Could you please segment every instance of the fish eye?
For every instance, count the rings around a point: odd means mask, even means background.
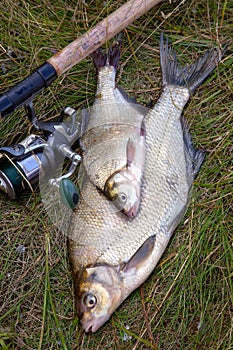
[[[119,193],[118,197],[120,202],[123,203],[125,203],[127,200],[127,195],[125,193],[121,192],[122,193]]]
[[[93,308],[97,303],[97,297],[96,299],[95,295],[91,294],[86,294],[85,296],[84,294],[83,301],[84,305],[88,308]]]

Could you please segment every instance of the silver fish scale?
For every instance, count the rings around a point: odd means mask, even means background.
[[[155,258],[153,263],[157,263],[170,239],[172,232],[179,222],[187,203],[189,190],[194,176],[188,167],[185,156],[186,148],[184,147],[183,132],[180,120],[181,112],[189,97],[189,91],[185,88],[172,86],[168,86],[164,90],[156,106],[145,116],[146,134],[146,163],[142,191],[141,206],[137,217],[133,219],[126,218],[123,214],[114,212],[115,210],[111,204],[88,180],[84,186],[80,204],[74,215],[70,229],[70,236],[72,240],[70,246],[71,257],[77,269],[83,266],[99,263],[105,263],[113,265],[118,265],[129,260],[132,256],[150,236],[156,235],[154,251]]]
[[[101,126],[104,126],[108,124],[119,124],[135,126],[140,128],[143,117],[145,113],[149,110],[142,106],[131,103],[127,101],[120,91],[116,88],[115,83],[115,77],[116,73],[114,67],[110,66],[106,66],[99,70],[97,88],[95,100],[93,105],[90,110],[91,116],[88,123],[87,130]]]

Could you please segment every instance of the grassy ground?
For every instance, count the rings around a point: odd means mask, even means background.
[[[39,193],[25,194],[13,203],[0,194],[0,229],[1,233],[0,270],[1,291],[0,304],[0,349],[116,349],[205,350],[232,350],[232,295],[232,263],[233,259],[232,242],[232,115],[233,106],[232,79],[232,46],[233,11],[231,0],[190,0],[165,3],[155,8],[126,29],[119,76],[120,83],[131,96],[135,96],[144,104],[158,98],[160,90],[160,76],[158,40],[162,28],[169,34],[182,62],[190,62],[210,46],[229,42],[229,48],[220,66],[197,91],[185,110],[195,144],[207,150],[206,160],[195,182],[189,207],[160,263],[145,284],[131,295],[115,313],[110,322],[94,335],[86,335],[80,329],[77,318],[74,314],[72,280],[67,257],[66,240],[51,224],[43,208]],[[69,0],[2,0],[0,4],[0,91],[3,92],[26,76],[55,52],[69,43],[125,1],[112,0],[105,2],[98,0],[75,1]],[[50,88],[35,99],[35,104],[38,115],[50,118],[58,116],[62,107],[69,105],[77,108],[93,101],[95,90],[95,71],[91,59],[87,58],[56,81]],[[31,127],[21,110],[1,121],[1,145],[16,143],[32,132]],[[22,244],[26,249],[20,254],[17,249]]]

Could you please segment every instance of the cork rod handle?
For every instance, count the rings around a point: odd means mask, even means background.
[[[55,69],[58,75],[60,75],[68,70],[90,54],[107,41],[120,32],[130,24],[148,11],[153,7],[165,0],[130,0],[99,23],[80,37],[75,40],[63,49],[50,58],[48,61]]]

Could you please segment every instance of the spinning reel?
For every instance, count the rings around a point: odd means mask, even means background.
[[[69,107],[65,108],[61,115],[60,120],[55,122],[44,122],[37,119],[32,103],[31,101],[26,107],[28,117],[36,130],[42,132],[42,136],[31,134],[18,144],[11,146],[0,147],[0,191],[4,192],[10,199],[18,198],[25,190],[33,185],[38,184],[40,180],[48,181],[49,185],[59,187],[60,195],[63,202],[66,206],[72,209],[78,204],[79,196],[79,192],[76,186],[69,178],[75,171],[78,165],[81,161],[81,156],[72,150],[71,146],[77,141],[80,136],[80,125],[77,119],[77,111]],[[57,169],[63,162],[65,158],[68,158],[70,164],[66,173],[61,175],[61,170]],[[59,175],[52,178],[50,177],[55,174]]]

